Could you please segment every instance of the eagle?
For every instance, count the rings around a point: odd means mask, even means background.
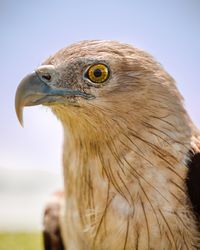
[[[64,191],[54,194],[52,199],[47,205],[44,215],[44,240],[46,249],[89,250],[152,250],[180,249],[185,250],[200,249],[200,229],[199,225],[200,207],[200,132],[191,119],[184,107],[183,99],[176,85],[175,81],[153,57],[144,51],[133,46],[114,41],[100,40],[90,40],[76,43],[62,49],[44,61],[39,67],[22,79],[16,91],[15,104],[16,112],[21,125],[23,121],[23,110],[24,106],[44,105],[50,108],[62,123],[64,134],[63,157],[63,169]]]

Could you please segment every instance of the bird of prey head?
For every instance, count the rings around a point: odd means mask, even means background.
[[[38,68],[31,74],[24,78],[18,88],[16,98],[16,110],[20,122],[22,122],[22,110],[24,106],[29,106],[42,104],[47,105],[57,112],[57,114],[62,120],[62,115],[58,113],[60,108],[66,111],[65,115],[72,114],[78,118],[93,119],[101,113],[100,108],[105,115],[104,119],[109,119],[110,123],[112,118],[123,117],[128,113],[131,114],[129,118],[134,119],[135,123],[140,123],[142,119],[149,119],[153,115],[160,113],[166,115],[166,110],[171,105],[169,99],[173,102],[180,103],[180,98],[172,79],[150,55],[133,47],[115,42],[107,41],[85,41],[63,49],[48,59]]]
[[[23,107],[42,104],[48,106],[62,122],[64,129],[64,167],[66,211],[63,226],[65,245],[70,249],[192,249],[199,244],[199,234],[188,197],[186,183],[188,170],[187,165],[188,155],[195,143],[193,138],[198,134],[184,109],[181,96],[172,77],[147,53],[128,45],[110,41],[83,41],[60,50],[54,55],[49,58],[38,68],[22,80],[17,90],[15,104],[18,119],[22,123]]]

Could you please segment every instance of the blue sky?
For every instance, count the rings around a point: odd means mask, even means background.
[[[61,157],[62,135],[61,125],[48,109],[41,107],[30,108],[25,110],[24,120],[25,128],[21,128],[16,118],[14,107],[14,97],[16,88],[20,80],[29,72],[36,68],[47,57],[62,47],[81,40],[90,39],[110,39],[132,44],[149,52],[159,61],[176,80],[180,90],[185,98],[186,107],[196,124],[200,126],[200,107],[199,103],[200,83],[200,71],[199,67],[200,49],[200,0],[176,0],[160,1],[156,0],[124,1],[115,0],[108,1],[104,0],[98,1],[77,0],[69,1],[41,1],[37,0],[31,1],[20,1],[2,0],[0,4],[0,42],[1,58],[0,62],[1,76],[0,107],[0,168],[19,169],[36,169],[59,173],[61,169]]]

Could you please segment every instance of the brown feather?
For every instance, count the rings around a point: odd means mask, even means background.
[[[62,235],[67,249],[93,250],[170,249],[200,249],[200,236],[194,215],[188,197],[186,185],[188,153],[192,146],[196,151],[199,146],[199,140],[195,138],[200,135],[198,130],[194,128],[190,119],[183,106],[183,100],[172,77],[148,54],[131,46],[112,41],[85,41],[63,49],[45,61],[44,64],[51,64],[55,66],[60,76],[59,87],[65,87],[67,82],[71,88],[78,88],[96,96],[95,100],[90,101],[77,98],[75,103],[61,104],[55,104],[51,106],[52,110],[62,123],[64,130],[64,143],[63,156],[65,191],[64,216],[62,220]],[[84,70],[93,62],[104,62],[110,67],[111,75],[109,81],[98,88],[90,87],[82,78]]]

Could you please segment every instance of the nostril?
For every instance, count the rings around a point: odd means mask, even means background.
[[[49,81],[51,81],[51,75],[49,74],[42,74],[41,77],[46,80]]]

